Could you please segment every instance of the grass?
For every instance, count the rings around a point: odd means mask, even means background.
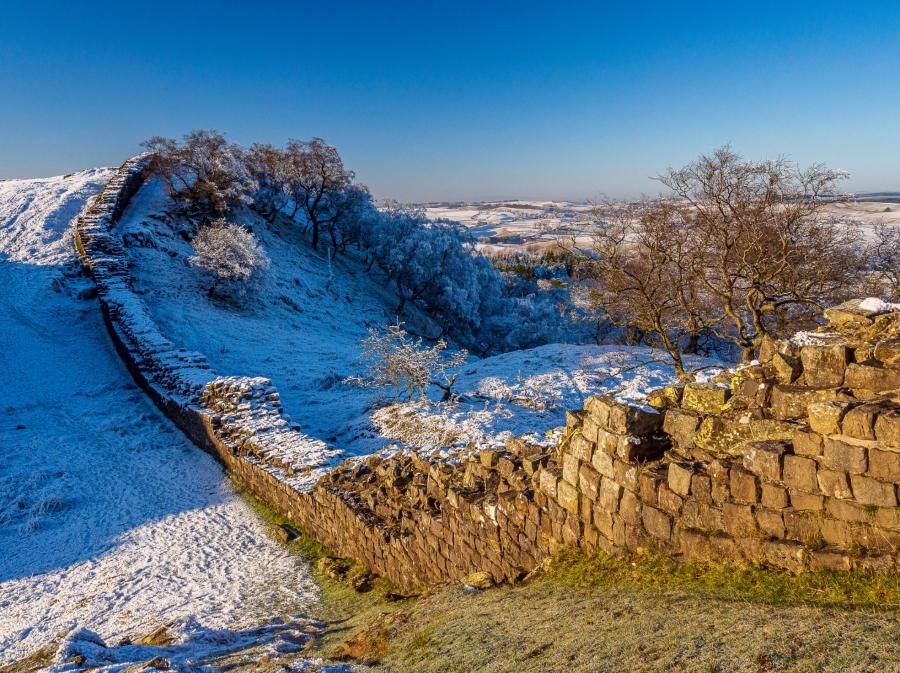
[[[878,573],[810,571],[799,576],[746,564],[672,563],[659,554],[625,559],[600,554],[588,556],[577,550],[560,551],[542,581],[526,587],[504,587],[472,593],[453,585],[413,601],[378,603],[379,594],[397,589],[380,579],[372,592],[362,594],[314,569],[316,561],[331,552],[304,534],[287,546],[309,561],[322,593],[310,610],[328,626],[300,657],[327,657],[356,635],[368,633],[376,646],[369,655],[373,671],[423,673],[468,671],[532,673],[547,671],[692,671],[708,673],[796,671],[813,672],[900,671],[900,572]],[[244,491],[248,503],[271,524],[290,523]],[[286,659],[258,668],[276,670]]]

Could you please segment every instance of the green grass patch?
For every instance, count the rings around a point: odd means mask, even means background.
[[[548,571],[547,579],[592,586],[608,586],[623,585],[641,588],[671,588],[688,589],[722,599],[736,598],[775,604],[801,603],[894,609],[900,607],[900,571],[869,573],[858,571],[834,572],[822,570],[810,570],[799,575],[767,567],[729,562],[710,563],[695,561],[678,564],[659,554],[651,554],[623,559],[600,552],[589,556],[579,550],[567,549],[558,553]]]

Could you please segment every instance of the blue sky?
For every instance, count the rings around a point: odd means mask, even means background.
[[[177,137],[193,128],[217,128],[243,144],[320,136],[338,147],[346,163],[376,196],[416,201],[515,198],[585,199],[601,192],[622,198],[658,189],[648,177],[728,142],[748,159],[786,154],[803,165],[820,161],[852,173],[847,188],[863,192],[900,189],[900,2],[837,3],[827,2],[674,2],[282,3],[122,3],[22,2],[5,5],[0,30],[0,178],[35,177],[118,163],[139,151],[139,142],[155,134]]]

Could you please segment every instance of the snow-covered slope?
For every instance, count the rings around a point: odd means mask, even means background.
[[[166,650],[172,660],[196,659],[247,640],[261,622],[279,616],[288,620],[306,609],[315,590],[302,565],[267,536],[264,525],[232,490],[219,464],[195,447],[151,405],[120,362],[105,331],[96,301],[75,298],[91,285],[78,274],[72,234],[73,218],[112,173],[100,168],[65,178],[0,182],[0,379],[0,433],[4,448],[0,463],[0,664],[31,653],[63,629],[87,626],[109,643],[174,620],[188,642]],[[126,647],[116,656],[148,658],[148,650],[130,653]]]

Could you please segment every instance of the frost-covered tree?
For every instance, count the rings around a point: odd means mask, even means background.
[[[211,297],[221,282],[229,282],[244,290],[254,281],[259,280],[260,276],[268,269],[270,262],[263,249],[254,235],[243,226],[229,223],[222,219],[218,219],[200,228],[196,236],[191,243],[197,254],[189,258],[191,264],[204,270],[213,276],[214,281],[208,292]]]
[[[252,196],[253,200],[253,207],[258,211],[270,222],[274,222],[275,218],[279,212],[288,205],[290,198],[287,188],[288,176],[288,156],[286,152],[270,143],[255,143],[244,153],[243,163],[257,187]]]
[[[424,346],[422,338],[413,340],[398,322],[397,324],[367,329],[370,335],[360,342],[361,354],[358,360],[366,366],[364,375],[345,378],[345,383],[362,386],[373,390],[380,399],[390,398],[407,401],[417,395],[424,400],[429,386],[435,386],[443,392],[442,402],[452,398],[452,386],[459,372],[450,376],[449,371],[466,363],[468,353],[464,349],[446,356],[447,343],[442,339],[430,347]]]
[[[188,209],[197,212],[223,213],[237,203],[250,203],[249,193],[258,187],[242,162],[243,150],[239,144],[226,142],[225,134],[212,130],[194,130],[184,135],[181,141],[160,136],[155,136],[140,144],[154,154],[150,164],[152,175],[166,185],[170,197]]]

